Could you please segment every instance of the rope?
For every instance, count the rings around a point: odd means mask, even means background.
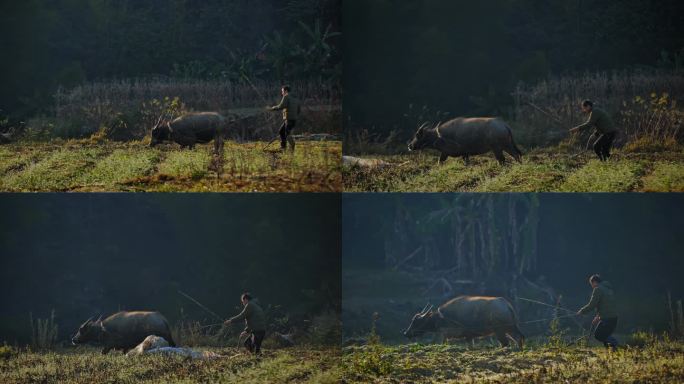
[[[220,320],[223,320],[223,318],[203,305],[193,298],[187,294],[180,290],[176,291],[185,297],[190,300],[204,310],[211,314],[216,318]]]
[[[562,307],[553,305],[539,301],[525,298],[519,297],[518,298],[518,299],[542,305],[556,309],[560,309],[573,314],[574,316],[575,312],[572,311]]]

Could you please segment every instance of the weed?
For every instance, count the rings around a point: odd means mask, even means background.
[[[44,350],[53,348],[56,344],[58,336],[58,327],[55,322],[55,313],[53,309],[49,318],[45,319],[41,319],[39,318],[34,321],[32,313],[29,316],[31,331],[31,347],[36,350]]]

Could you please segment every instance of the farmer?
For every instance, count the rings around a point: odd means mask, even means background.
[[[281,148],[284,152],[286,148],[286,143],[289,142],[292,150],[294,151],[295,145],[294,139],[289,136],[296,123],[301,108],[297,100],[290,95],[290,85],[283,85],[281,88],[281,92],[282,98],[279,104],[275,106],[266,107],[271,110],[282,110],[283,122],[279,130],[279,134],[281,139]]]
[[[240,335],[240,339],[245,336],[248,336],[244,342],[245,347],[251,354],[260,355],[261,349],[261,345],[265,335],[265,316],[263,310],[253,301],[252,296],[248,293],[243,293],[241,296],[241,302],[244,307],[241,313],[225,321],[225,325],[229,325],[233,322],[244,319],[246,326],[244,330]]]
[[[598,135],[598,137],[593,144],[593,149],[601,161],[606,161],[610,156],[610,150],[617,133],[617,129],[615,128],[612,120],[608,113],[601,109],[593,107],[593,102],[590,100],[584,100],[581,104],[581,109],[583,113],[589,115],[588,120],[584,123],[569,130],[571,132],[575,132],[582,131],[589,128],[594,127],[595,129],[591,136]]]
[[[603,343],[605,347],[610,347],[615,351],[618,346],[617,340],[611,335],[616,327],[618,318],[615,303],[614,292],[609,282],[603,280],[598,274],[594,274],[589,278],[589,282],[593,289],[592,295],[589,303],[576,312],[579,315],[585,314],[595,309],[597,313],[592,322],[592,326],[598,323],[595,332],[595,338]]]

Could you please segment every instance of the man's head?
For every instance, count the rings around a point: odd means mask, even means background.
[[[247,304],[252,298],[251,294],[247,292],[246,292],[241,295],[241,301],[243,305],[247,305]]]
[[[590,275],[589,282],[593,289],[594,288],[598,287],[602,280],[601,276],[597,274],[595,274],[591,276]]]
[[[283,96],[289,94],[290,90],[290,86],[288,85],[283,85],[281,88],[281,93]]]
[[[587,99],[586,99],[582,101],[581,106],[582,111],[587,114],[591,112],[593,108],[593,103],[591,100]]]

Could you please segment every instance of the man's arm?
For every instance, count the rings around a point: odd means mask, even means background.
[[[243,308],[243,309],[239,314],[227,320],[231,323],[240,320],[246,319],[249,313],[249,305],[248,305]]]
[[[598,288],[594,288],[591,298],[588,304],[581,308],[577,313],[580,314],[584,314],[596,308],[600,300],[601,293],[600,292]]]
[[[597,119],[594,113],[592,112],[586,122],[580,125],[570,129],[570,131],[574,132],[578,131],[582,131],[591,127],[595,125]]]
[[[289,104],[289,100],[288,95],[284,95],[281,100],[279,104],[271,107],[271,110],[281,110],[287,108]]]

